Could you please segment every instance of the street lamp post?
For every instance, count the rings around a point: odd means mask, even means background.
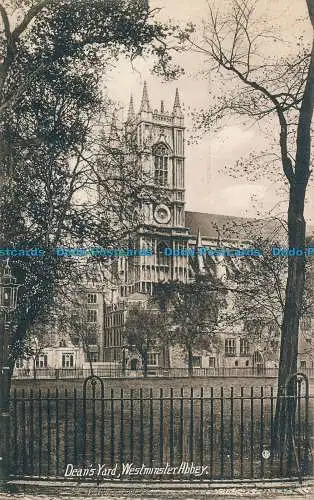
[[[9,316],[12,311],[16,309],[17,299],[17,292],[19,285],[16,284],[16,278],[13,277],[8,262],[7,262],[0,276],[0,487],[3,488],[8,477],[8,453],[10,448],[9,437],[9,374],[10,370],[9,363],[9,355],[8,351],[9,345]]]

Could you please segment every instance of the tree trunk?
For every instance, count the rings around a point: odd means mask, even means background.
[[[88,349],[88,358],[90,369],[90,375],[93,376],[94,376],[93,366],[91,356],[91,354]]]
[[[166,343],[163,349],[164,367],[165,368],[167,369],[170,368],[170,354],[169,343],[166,339]]]
[[[188,374],[191,378],[193,375],[193,351],[191,346],[189,344],[188,349]]]
[[[145,350],[142,352],[142,356],[143,374],[144,378],[147,378],[148,370],[148,361],[147,350]]]
[[[286,393],[291,396],[295,396],[296,384],[292,384],[286,389],[289,378],[297,372],[297,362],[300,315],[301,317],[305,275],[305,258],[303,250],[303,256],[288,256],[288,277],[286,287],[286,294],[281,337],[280,357],[278,379],[278,395],[276,403],[276,410],[273,443],[274,450],[278,449],[283,453],[287,439],[289,430],[293,433],[293,426],[295,407],[295,397],[290,406],[283,397]],[[290,186],[288,216],[288,234],[289,248],[305,249],[305,231],[304,208],[306,190],[310,173],[311,139],[311,126],[314,102],[314,41],[313,41],[310,64],[299,115],[297,131],[295,167],[294,174],[290,180]],[[310,6],[313,10],[313,0],[308,3],[312,25],[314,26]]]
[[[278,391],[276,409],[275,426],[274,439],[279,441],[273,444],[275,450],[279,442],[279,448],[282,452],[287,436],[290,421],[289,415],[293,416],[293,408],[287,406],[287,400],[284,398],[289,378],[297,372],[298,339],[299,323],[301,312],[304,286],[305,276],[305,260],[304,256],[290,256],[288,264],[288,276],[286,288],[286,296],[284,313],[282,326],[279,369],[278,376]],[[304,249],[305,243],[305,224],[303,213],[298,213],[293,205],[293,195],[290,203],[288,221],[289,227],[289,247]],[[294,384],[291,384],[287,393],[290,396],[294,396]]]

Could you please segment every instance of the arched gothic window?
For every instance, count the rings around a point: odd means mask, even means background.
[[[253,368],[255,372],[259,375],[263,373],[265,368],[264,362],[262,354],[258,351],[254,351],[252,359],[253,363]]]
[[[162,241],[163,242],[159,242],[157,246],[157,265],[165,266],[169,264],[169,258],[167,255],[165,250],[170,248],[170,247],[166,242]]]
[[[168,171],[169,155],[169,151],[167,147],[163,144],[157,144],[153,149],[154,162],[155,170],[155,183],[162,186],[166,186],[168,182]]]
[[[263,359],[262,355],[259,351],[255,351],[253,354],[253,365],[261,364],[263,363]]]

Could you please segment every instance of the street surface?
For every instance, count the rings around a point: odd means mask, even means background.
[[[16,498],[23,500],[57,500],[61,499],[70,500],[75,500],[88,498],[88,500],[97,500],[101,499],[108,500],[169,500],[175,499],[190,500],[220,500],[225,499],[230,500],[239,498],[267,500],[310,499],[314,499],[314,492],[312,487],[306,486],[283,488],[223,488],[203,489],[198,489],[191,485],[187,485],[187,489],[156,489],[149,491],[148,487],[145,490],[134,488],[97,489],[93,488],[89,491],[86,487],[82,491],[78,488],[65,491],[65,490],[54,488],[34,488],[34,493],[14,493],[8,494],[0,493],[0,500]],[[26,489],[30,489],[29,485]]]

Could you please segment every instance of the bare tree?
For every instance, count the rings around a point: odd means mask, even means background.
[[[234,85],[230,92],[223,92],[211,109],[203,113],[199,124],[211,128],[230,114],[246,116],[261,123],[273,115],[277,116],[279,127],[277,142],[280,153],[281,167],[289,187],[288,230],[288,247],[305,249],[305,229],[304,208],[305,196],[310,174],[311,128],[314,100],[314,45],[311,47],[298,40],[300,48],[295,57],[272,60],[268,61],[263,55],[264,46],[272,39],[278,47],[279,39],[259,21],[256,12],[257,1],[233,0],[230,14],[223,15],[210,6],[208,22],[204,22],[204,30],[202,40],[198,41],[189,36],[192,49],[199,51],[207,57],[212,77],[215,70],[225,78],[229,75]],[[305,272],[305,257],[303,252],[303,256],[289,256],[288,261],[288,272],[285,295],[283,318],[281,329],[281,342],[278,387],[278,396],[284,395],[287,379],[297,371],[297,362],[299,323],[303,299]],[[277,426],[281,420],[280,431],[283,443],[287,425],[287,410],[283,397],[277,399]],[[310,21],[314,26],[313,8],[314,0],[307,0]]]

